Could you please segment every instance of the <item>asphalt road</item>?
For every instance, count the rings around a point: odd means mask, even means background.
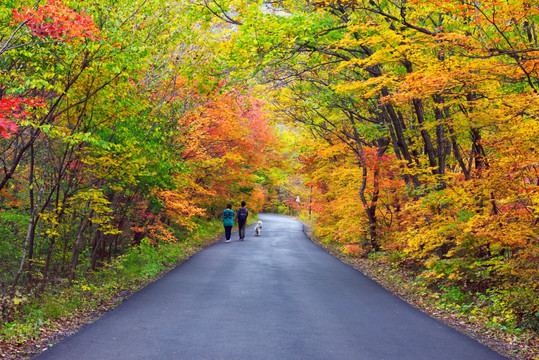
[[[146,359],[166,360],[171,359],[258,359],[419,360],[493,360],[505,358],[475,341],[440,323],[410,306],[352,268],[342,263],[311,242],[304,234],[300,223],[287,217],[263,214],[259,216],[264,222],[262,236],[255,238],[252,226],[248,228],[245,241],[238,241],[236,232],[231,243],[221,242],[197,254],[169,274],[131,297],[117,308],[41,354],[36,359],[93,359],[97,360]]]

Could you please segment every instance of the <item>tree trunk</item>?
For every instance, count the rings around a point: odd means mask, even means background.
[[[44,266],[42,273],[43,278],[42,279],[39,293],[44,293],[47,283],[51,260],[53,251],[54,251],[54,247],[57,236],[53,235],[50,239],[49,246]],[[56,217],[58,222],[59,223],[63,217],[65,208],[65,197],[60,211],[59,212],[60,192],[60,187],[58,186],[55,191],[56,195],[55,204]]]
[[[91,259],[90,264],[91,262],[91,267],[94,271],[97,268],[98,258],[102,258],[102,254],[99,252],[103,252],[101,248],[104,241],[105,236],[101,230],[97,229],[94,235],[94,238],[92,244]]]
[[[135,232],[134,237],[133,235],[132,245],[137,246],[135,245],[140,245],[141,241],[144,237],[146,233],[147,232]],[[289,205],[289,212],[291,211]]]
[[[415,167],[412,157],[410,153],[408,144],[406,141],[404,134],[404,129],[398,116],[391,104],[388,104],[384,107],[387,112],[392,123],[394,128],[398,146],[401,150],[402,154],[404,158],[407,162],[410,169]],[[416,175],[409,175],[415,188],[417,188],[421,185]],[[386,88],[382,88],[382,96],[389,96],[389,93]]]
[[[448,146],[445,134],[445,124],[444,126],[445,115],[440,107],[443,106],[444,101],[442,97],[436,94],[434,97],[435,103],[438,105],[434,107],[435,117],[437,121],[436,130],[437,147],[438,169],[438,175],[445,175],[446,165],[447,150],[447,146]],[[439,187],[445,188],[445,181],[443,180]]]
[[[71,269],[69,277],[69,281],[70,283],[74,280],[75,276],[76,268],[78,264],[78,259],[80,252],[84,236],[83,235],[86,228],[90,222],[90,218],[91,218],[93,214],[93,210],[90,210],[89,214],[82,219],[81,220],[78,233],[76,239],[73,249],[73,252],[71,264]],[[89,205],[89,201],[87,202],[87,209]]]
[[[420,127],[420,131],[424,144],[425,153],[427,154],[429,162],[429,166],[433,169],[433,173],[437,174],[437,169],[436,152],[429,133],[424,127],[424,110],[422,102],[420,99],[414,99],[413,102],[415,112],[418,123]]]
[[[367,184],[367,179],[368,171],[364,159],[362,159],[363,174],[362,179],[362,184],[360,190],[360,198],[365,209],[365,210],[369,224],[369,240],[372,247],[376,250],[381,249],[378,243],[377,218],[376,213],[380,190],[380,172],[378,168],[375,169],[373,173],[373,189],[370,201],[368,201],[365,192]],[[384,154],[390,142],[385,138],[380,138],[377,142],[378,150],[376,155],[379,157]]]
[[[28,227],[27,233],[19,267],[19,268],[13,280],[12,289],[11,293],[14,293],[18,282],[23,271],[25,267],[27,254],[29,248],[30,240],[33,235],[37,221],[38,215],[37,211],[39,206],[44,188],[44,185],[42,185],[36,201],[34,205],[31,210],[30,221]]]
[[[33,223],[31,231],[28,248],[28,260],[26,265],[27,279],[27,287],[29,287],[32,281],[32,261],[34,254],[35,229],[37,225],[37,217]],[[29,184],[29,188],[30,208],[33,209],[35,205],[34,191],[35,181],[35,175],[34,171],[35,167],[35,159],[34,146],[32,145],[30,149],[30,163]]]
[[[455,132],[452,126],[448,126],[449,132],[450,132],[453,149],[453,151],[458,162],[465,176],[465,180],[470,180],[470,174],[465,164],[460,151],[457,141]]]
[[[392,146],[396,156],[398,160],[402,160],[402,155],[400,150],[398,144],[392,124],[388,121],[387,123],[388,129],[390,133]],[[402,173],[402,177],[406,185],[409,185],[412,181],[409,175],[405,173],[404,168],[405,168],[403,164],[399,162],[399,168],[401,169]]]
[[[485,160],[485,152],[480,142],[481,141],[481,137],[479,129],[473,128],[470,131],[471,135],[472,145],[472,155],[475,162],[475,168],[478,170],[484,167],[488,168],[488,164]]]
[[[427,154],[429,162],[429,166],[433,169],[433,173],[436,174],[437,172],[436,152],[434,147],[429,133],[424,126],[425,122],[424,117],[424,109],[423,104],[421,99],[413,99],[412,101],[414,108],[415,113],[419,127],[420,127],[420,131],[424,144],[425,153]],[[408,73],[413,73],[412,63],[407,59],[402,62]]]
[[[43,276],[39,292],[41,294],[44,292],[48,281],[48,277],[50,266],[50,264],[56,238],[55,234],[54,236],[51,237],[49,244],[49,249],[48,249],[46,258],[43,271]]]

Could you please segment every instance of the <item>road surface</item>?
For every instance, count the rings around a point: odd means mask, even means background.
[[[150,285],[98,320],[39,355],[37,359],[71,360],[174,359],[237,359],[376,360],[496,360],[505,358],[471,339],[427,316],[390,293],[357,271],[328,254],[308,239],[303,232],[301,223],[283,216],[260,214],[264,224],[261,237],[255,237],[253,227],[248,227],[245,241],[238,241],[236,232],[231,243],[221,242],[197,254],[161,279]]]

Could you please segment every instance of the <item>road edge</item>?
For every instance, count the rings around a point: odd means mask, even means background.
[[[343,263],[350,266],[377,283],[382,287],[417,309],[444,324],[460,332],[496,352],[512,360],[539,360],[539,349],[531,348],[527,350],[522,348],[522,343],[529,341],[512,334],[506,334],[501,331],[496,331],[476,321],[463,316],[457,316],[451,312],[426,306],[427,301],[422,297],[416,294],[407,287],[405,277],[400,274],[399,285],[395,282],[396,272],[391,269],[390,265],[369,259],[353,257],[342,253],[337,246],[323,242],[314,235],[312,226],[298,219],[294,218],[303,225],[303,232],[309,240],[329,254],[333,256]],[[535,340],[539,346],[539,335]],[[511,338],[511,343],[503,339]]]

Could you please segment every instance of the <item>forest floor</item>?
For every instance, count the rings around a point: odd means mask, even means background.
[[[417,289],[410,274],[403,270],[396,269],[382,259],[368,259],[356,257],[342,253],[338,245],[325,243],[316,238],[306,225],[305,232],[310,239],[326,251],[378,283],[386,289],[421,311],[428,314],[439,321],[472,338],[484,345],[513,360],[539,360],[539,334],[530,332],[519,334],[513,334],[489,327],[475,319],[433,306],[432,294],[427,295]]]

